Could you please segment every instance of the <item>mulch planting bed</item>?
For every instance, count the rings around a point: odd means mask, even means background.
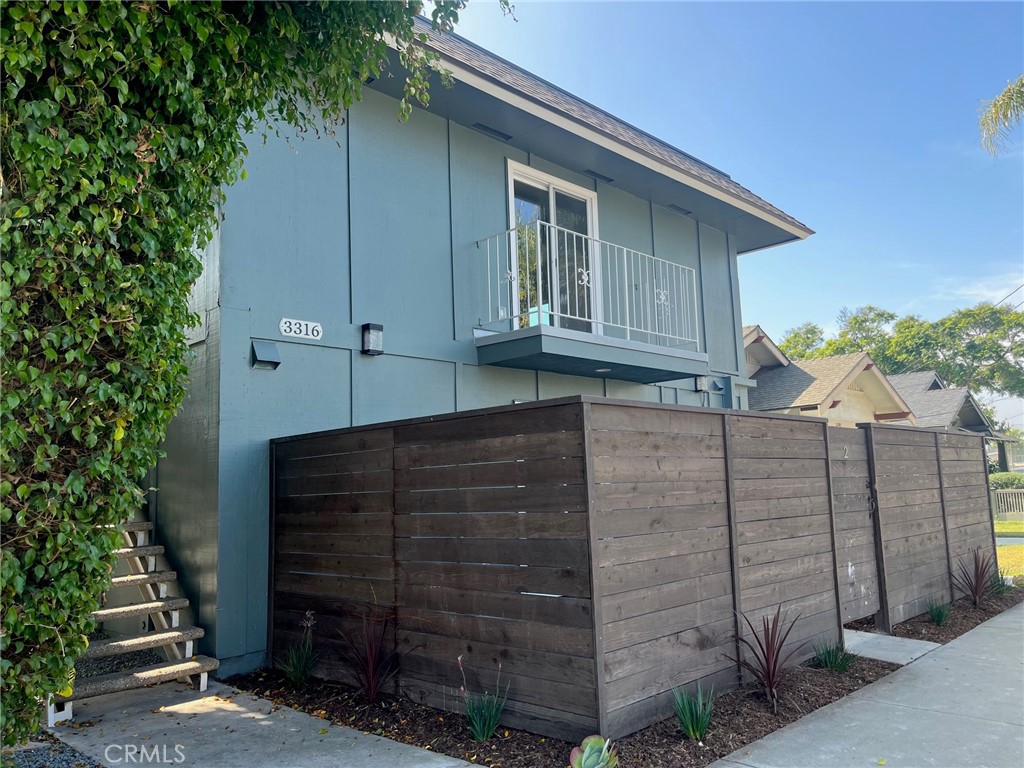
[[[493,768],[565,768],[573,744],[500,726],[495,737],[482,745],[471,740],[462,714],[438,711],[401,698],[384,696],[374,705],[367,704],[362,694],[339,684],[315,680],[301,692],[291,689],[278,671],[267,670],[229,679],[227,683],[282,705],[286,705],[342,725]],[[749,686],[717,697],[711,725],[706,741],[700,745],[682,737],[673,719],[666,720],[617,741],[622,768],[700,768],[896,670],[898,665],[860,658],[844,673],[805,667],[795,669],[782,691],[778,713],[773,713],[762,692]]]
[[[336,683],[314,679],[304,690],[292,689],[278,670],[265,670],[229,679],[226,683],[270,700],[345,726],[493,768],[565,768],[573,744],[501,726],[492,739],[482,745],[471,740],[462,714],[439,711],[402,698],[384,695],[376,704],[368,704],[360,692]],[[859,657],[846,672],[840,673],[804,666],[794,669],[781,694],[778,712],[773,712],[761,690],[750,686],[717,696],[709,734],[702,744],[683,738],[673,717],[616,741],[622,768],[702,768],[758,739],[891,673],[898,665]],[[1024,578],[1018,578],[1015,587],[1006,594],[988,596],[977,610],[964,598],[953,603],[946,625],[934,626],[927,613],[895,626],[892,634],[944,644],[1024,600]],[[846,625],[854,630],[877,631],[871,618]]]
[[[935,625],[931,620],[928,612],[893,626],[893,636],[929,641],[942,644],[947,643],[1011,607],[1024,601],[1024,586],[1016,586],[1010,592],[1000,595],[991,595],[985,598],[977,610],[966,597],[953,603],[946,623],[942,626]],[[849,628],[864,631],[878,631],[872,617],[845,625]],[[1024,579],[1018,578],[1015,582],[1020,582]]]

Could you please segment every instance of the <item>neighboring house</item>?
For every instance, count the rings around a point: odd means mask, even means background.
[[[769,369],[790,365],[790,360],[762,329],[759,325],[743,326],[743,343],[746,369],[746,375],[751,378],[760,369]]]
[[[991,437],[996,434],[977,401],[967,388],[946,388],[934,370],[888,376],[889,380],[911,408],[917,426],[942,429],[948,431],[962,431]]]
[[[986,445],[993,447],[994,463],[1001,471],[1007,471],[1012,463],[1008,457],[1007,443],[1012,441],[996,431],[977,401],[966,387],[947,388],[935,371],[924,371],[888,376],[889,380],[909,405],[915,417],[917,426],[944,430],[950,432],[962,432],[985,435],[990,440]]]
[[[851,427],[864,422],[915,423],[910,407],[880,371],[866,352],[791,362],[759,326],[746,326],[743,330],[748,375],[756,382],[756,389],[749,390],[748,401],[750,410],[824,417],[833,426]]]
[[[228,190],[221,228],[203,256],[205,271],[192,296],[203,323],[192,331],[192,377],[188,399],[170,429],[155,479],[157,530],[206,633],[201,650],[221,659],[221,675],[251,670],[265,662],[268,626],[268,438],[573,394],[593,394],[658,402],[746,408],[751,381],[744,366],[736,256],[807,237],[813,231],[715,169],[458,37],[430,35],[430,43],[455,78],[453,89],[434,85],[429,109],[416,109],[409,123],[398,122],[401,73],[370,82],[335,137],[250,140],[246,180]]]

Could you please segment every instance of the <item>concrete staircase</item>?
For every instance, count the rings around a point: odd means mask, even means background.
[[[124,525],[124,546],[116,551],[116,556],[123,564],[117,571],[126,573],[114,577],[102,607],[91,615],[99,624],[134,618],[145,619],[146,631],[136,634],[112,637],[93,642],[82,658],[90,660],[156,650],[166,658],[165,662],[132,666],[114,672],[75,679],[71,696],[54,696],[47,706],[47,724],[51,727],[60,722],[73,719],[73,701],[174,680],[189,682],[201,691],[206,690],[208,673],[218,668],[219,662],[214,658],[193,655],[194,642],[204,636],[204,629],[193,626],[180,626],[180,612],[189,606],[188,598],[168,596],[168,586],[176,581],[178,575],[172,570],[157,570],[157,557],[164,554],[164,547],[152,543],[153,524],[147,521],[132,521]],[[110,593],[128,591],[140,601],[106,608]]]

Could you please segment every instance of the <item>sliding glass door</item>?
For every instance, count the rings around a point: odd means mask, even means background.
[[[516,233],[516,250],[520,327],[543,324],[587,332],[593,331],[592,321],[596,318],[595,303],[597,276],[594,266],[596,198],[593,192],[510,162],[512,218]]]

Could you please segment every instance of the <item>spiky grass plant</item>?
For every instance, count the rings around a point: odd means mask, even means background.
[[[947,623],[951,610],[951,605],[944,603],[934,599],[930,599],[927,604],[927,611],[932,622],[937,626],[943,626]]]
[[[822,643],[814,647],[814,665],[820,668],[836,672],[846,672],[857,659],[857,655],[847,651],[839,641]]]
[[[800,618],[799,614],[787,625],[779,606],[770,621],[767,615],[762,617],[762,625],[760,633],[745,614],[738,613],[750,630],[753,642],[739,635],[735,636],[736,641],[748,649],[750,658],[729,657],[743,668],[748,670],[762,688],[775,713],[777,711],[780,689],[792,670],[790,660],[807,641],[802,642],[787,650],[785,646],[790,633]]]
[[[970,598],[974,607],[978,608],[982,600],[991,593],[993,575],[997,574],[996,565],[992,554],[982,554],[981,549],[977,548],[972,551],[971,563],[966,563],[963,557],[958,558],[957,566],[952,575],[954,586]]]
[[[311,678],[318,662],[318,654],[314,651],[312,641],[312,628],[316,623],[313,611],[307,610],[300,624],[303,629],[302,639],[291,645],[285,658],[278,663],[279,668],[293,687],[300,690],[306,686]]]
[[[1003,569],[999,569],[992,577],[990,591],[996,595],[1004,595],[1013,591],[1012,578],[1008,572]]]
[[[387,614],[361,615],[361,627],[359,631],[351,634],[339,631],[343,644],[341,654],[344,661],[354,674],[361,690],[369,703],[376,702],[381,692],[399,671],[401,656],[395,647],[394,641],[390,632],[390,618]]]
[[[714,691],[713,687],[705,694],[702,690],[701,685],[698,681],[694,695],[692,695],[674,687],[672,688],[674,710],[680,730],[689,738],[698,742],[703,741],[710,725],[714,707]]]
[[[493,694],[486,691],[479,694],[470,691],[468,685],[463,664],[463,654],[457,660],[463,683],[460,690],[463,696],[465,705],[465,713],[472,738],[478,742],[485,742],[491,737],[496,729],[507,700],[510,682],[507,683],[503,694],[500,690],[501,663],[498,667],[498,673]]]

